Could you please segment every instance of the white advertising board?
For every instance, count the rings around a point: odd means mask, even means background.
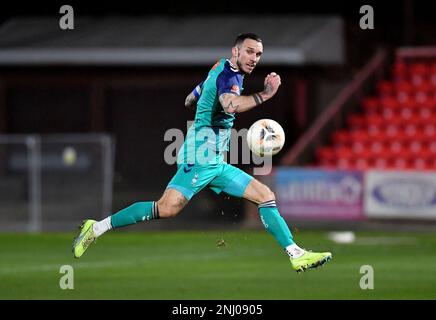
[[[436,219],[436,171],[383,171],[369,170],[366,175],[364,199],[364,211],[368,218],[386,218],[427,219]]]

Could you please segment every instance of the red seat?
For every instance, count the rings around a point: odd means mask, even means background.
[[[431,109],[429,108],[423,107],[417,110],[417,115],[423,119],[430,119],[432,117],[433,113]]]
[[[430,66],[429,77],[429,81],[434,85],[436,85],[436,62],[435,62]]]
[[[422,141],[421,141],[418,139],[417,139],[409,142],[408,146],[408,150],[409,150],[411,154],[415,156],[420,155],[420,154],[424,147]]]
[[[413,169],[413,165],[412,164],[407,158],[398,157],[393,159],[392,158],[392,162],[393,168],[398,169]]]
[[[422,128],[418,128],[414,137],[414,141],[416,141],[422,144],[425,144],[428,140],[428,138],[425,132]]]
[[[383,117],[383,118],[388,120],[392,118],[396,115],[397,115],[398,109],[389,107],[386,107],[382,109],[381,113]]]
[[[355,155],[355,154],[351,148],[347,147],[340,147],[335,149],[335,154],[338,159],[350,159],[354,157]]]
[[[368,97],[364,99],[363,99],[361,103],[362,109],[363,109],[365,113],[376,113],[380,105],[380,102],[378,98],[372,97]]]
[[[377,85],[377,91],[380,96],[391,96],[393,95],[395,90],[394,85],[392,82],[388,81],[380,81]]]
[[[349,116],[348,120],[348,124],[351,129],[364,129],[366,126],[366,120],[363,116],[355,114],[353,114]]]
[[[406,144],[407,144],[412,140],[413,140],[417,131],[417,129],[413,126],[408,126],[408,127],[398,131],[395,136],[391,137],[391,142],[397,141],[398,142],[405,145]]]
[[[351,160],[349,159],[343,158],[339,158],[341,159],[337,159],[336,163],[336,167],[342,170],[346,170],[353,169],[353,165]]]
[[[408,70],[407,66],[404,62],[400,61],[397,61],[393,66],[391,71],[395,82],[402,81],[406,79],[408,74]]]
[[[395,88],[397,95],[403,93],[410,95],[414,90],[413,84],[411,82],[407,81],[400,81],[395,84]]]
[[[427,118],[424,118],[419,115],[415,114],[412,114],[407,120],[407,124],[415,126],[416,128],[420,128],[424,126],[429,121],[431,121],[431,116]],[[407,128],[407,125],[406,126]]]
[[[432,170],[436,170],[436,158],[433,158],[429,160],[428,163],[428,168]]]
[[[353,163],[354,169],[361,170],[367,170],[367,169],[371,168],[372,165],[370,159],[368,158],[356,158]]]
[[[383,80],[377,83],[377,90],[378,96],[368,96],[360,101],[364,114],[350,114],[347,119],[348,128],[335,131],[331,137],[332,146],[317,147],[316,156],[318,165],[330,168],[365,170],[369,168],[392,169],[436,170],[436,60],[433,64],[417,62],[408,65],[399,60],[392,67],[393,80]]]
[[[417,106],[418,110],[420,108],[426,108],[432,111],[432,112],[436,112],[436,102],[434,98],[430,98],[425,101],[418,103]]]
[[[433,93],[433,87],[431,83],[430,84],[427,80],[424,80],[417,86],[414,88],[415,93],[414,97],[417,103],[422,103],[430,99],[432,99]]]
[[[372,126],[370,125],[377,126],[381,126],[385,124],[384,118],[378,115],[368,115],[366,118],[368,126]]]
[[[430,67],[427,63],[419,62],[414,62],[409,65],[409,74],[418,74],[425,75],[429,73],[430,71]]]
[[[428,149],[432,154],[432,155],[436,156],[436,141],[433,141],[428,144]]]
[[[436,139],[436,125],[431,124],[427,124],[423,129],[422,131],[423,135],[423,140],[430,141],[435,141]]]
[[[426,170],[430,168],[429,162],[427,159],[418,157],[412,160],[412,162],[413,168],[416,170]]]
[[[414,115],[413,113],[413,109],[412,108],[404,107],[399,111],[399,116],[406,121],[411,119]]]
[[[378,140],[376,140],[371,143],[369,147],[373,156],[377,156],[378,157],[383,155],[386,154],[386,144]]]
[[[373,166],[378,169],[387,169],[389,164],[389,162],[386,158],[382,157],[378,157],[373,159]]]
[[[349,131],[344,130],[339,130],[335,132],[334,132],[332,136],[332,140],[333,144],[340,146],[341,145],[345,145],[349,144],[351,140]]]
[[[427,77],[430,72],[430,69],[428,65],[424,63],[414,63],[409,66],[409,71],[408,71],[410,79],[413,84],[418,85],[425,81]]]
[[[332,169],[336,168],[336,164],[335,160],[320,159],[319,161],[318,159],[318,165],[325,168]]]
[[[335,153],[333,148],[327,147],[321,147],[316,150],[317,157],[318,159],[327,160],[331,160],[335,157]]]
[[[394,114],[394,116],[389,119],[385,125],[389,124],[394,126],[397,127],[403,127],[405,123],[405,119],[398,114]]]
[[[419,85],[415,85],[414,90],[416,92],[420,92],[429,93],[433,91],[434,91],[434,89],[432,83],[427,80],[422,82]]]
[[[388,145],[388,154],[395,157],[404,156],[408,152],[405,148],[403,143],[397,140],[392,140]]]
[[[409,97],[407,97],[400,101],[399,102],[399,108],[407,108],[412,110],[416,109],[419,105],[419,104],[416,100]]]
[[[384,97],[380,99],[380,106],[382,109],[385,108],[397,109],[401,106],[400,105],[397,99],[392,97]]]
[[[380,137],[380,141],[384,141],[389,140],[396,136],[402,130],[402,126],[397,125],[390,123],[388,123],[388,124],[384,126],[382,133],[383,133],[383,137]]]
[[[351,141],[352,143],[357,142],[363,143],[364,144],[368,144],[371,140],[372,139],[369,134],[366,130],[355,130],[350,133]]]

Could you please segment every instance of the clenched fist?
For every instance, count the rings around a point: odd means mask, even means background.
[[[274,72],[272,72],[265,77],[264,84],[264,92],[263,92],[267,97],[268,99],[274,96],[276,93],[278,89],[281,84],[281,79],[279,75]]]

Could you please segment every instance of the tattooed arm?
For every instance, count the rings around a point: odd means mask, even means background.
[[[186,97],[185,102],[185,107],[189,109],[190,110],[195,110],[196,104],[199,99],[200,96],[202,91],[204,81],[203,81],[195,87],[195,89]]]
[[[189,109],[190,110],[195,110],[196,103],[198,99],[194,94],[192,91],[186,98],[185,101],[185,107]]]
[[[238,113],[247,111],[273,97],[277,91],[281,83],[280,76],[274,73],[270,73],[265,79],[264,84],[264,90],[260,92],[247,96],[237,96],[230,93],[226,93],[222,94],[219,98],[220,102],[224,109],[228,113]]]

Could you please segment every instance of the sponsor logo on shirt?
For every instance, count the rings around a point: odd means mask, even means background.
[[[220,60],[218,60],[214,65],[212,68],[212,70],[216,69],[220,64]]]
[[[239,86],[235,85],[232,86],[230,91],[237,94],[238,96],[240,93],[240,91]]]

